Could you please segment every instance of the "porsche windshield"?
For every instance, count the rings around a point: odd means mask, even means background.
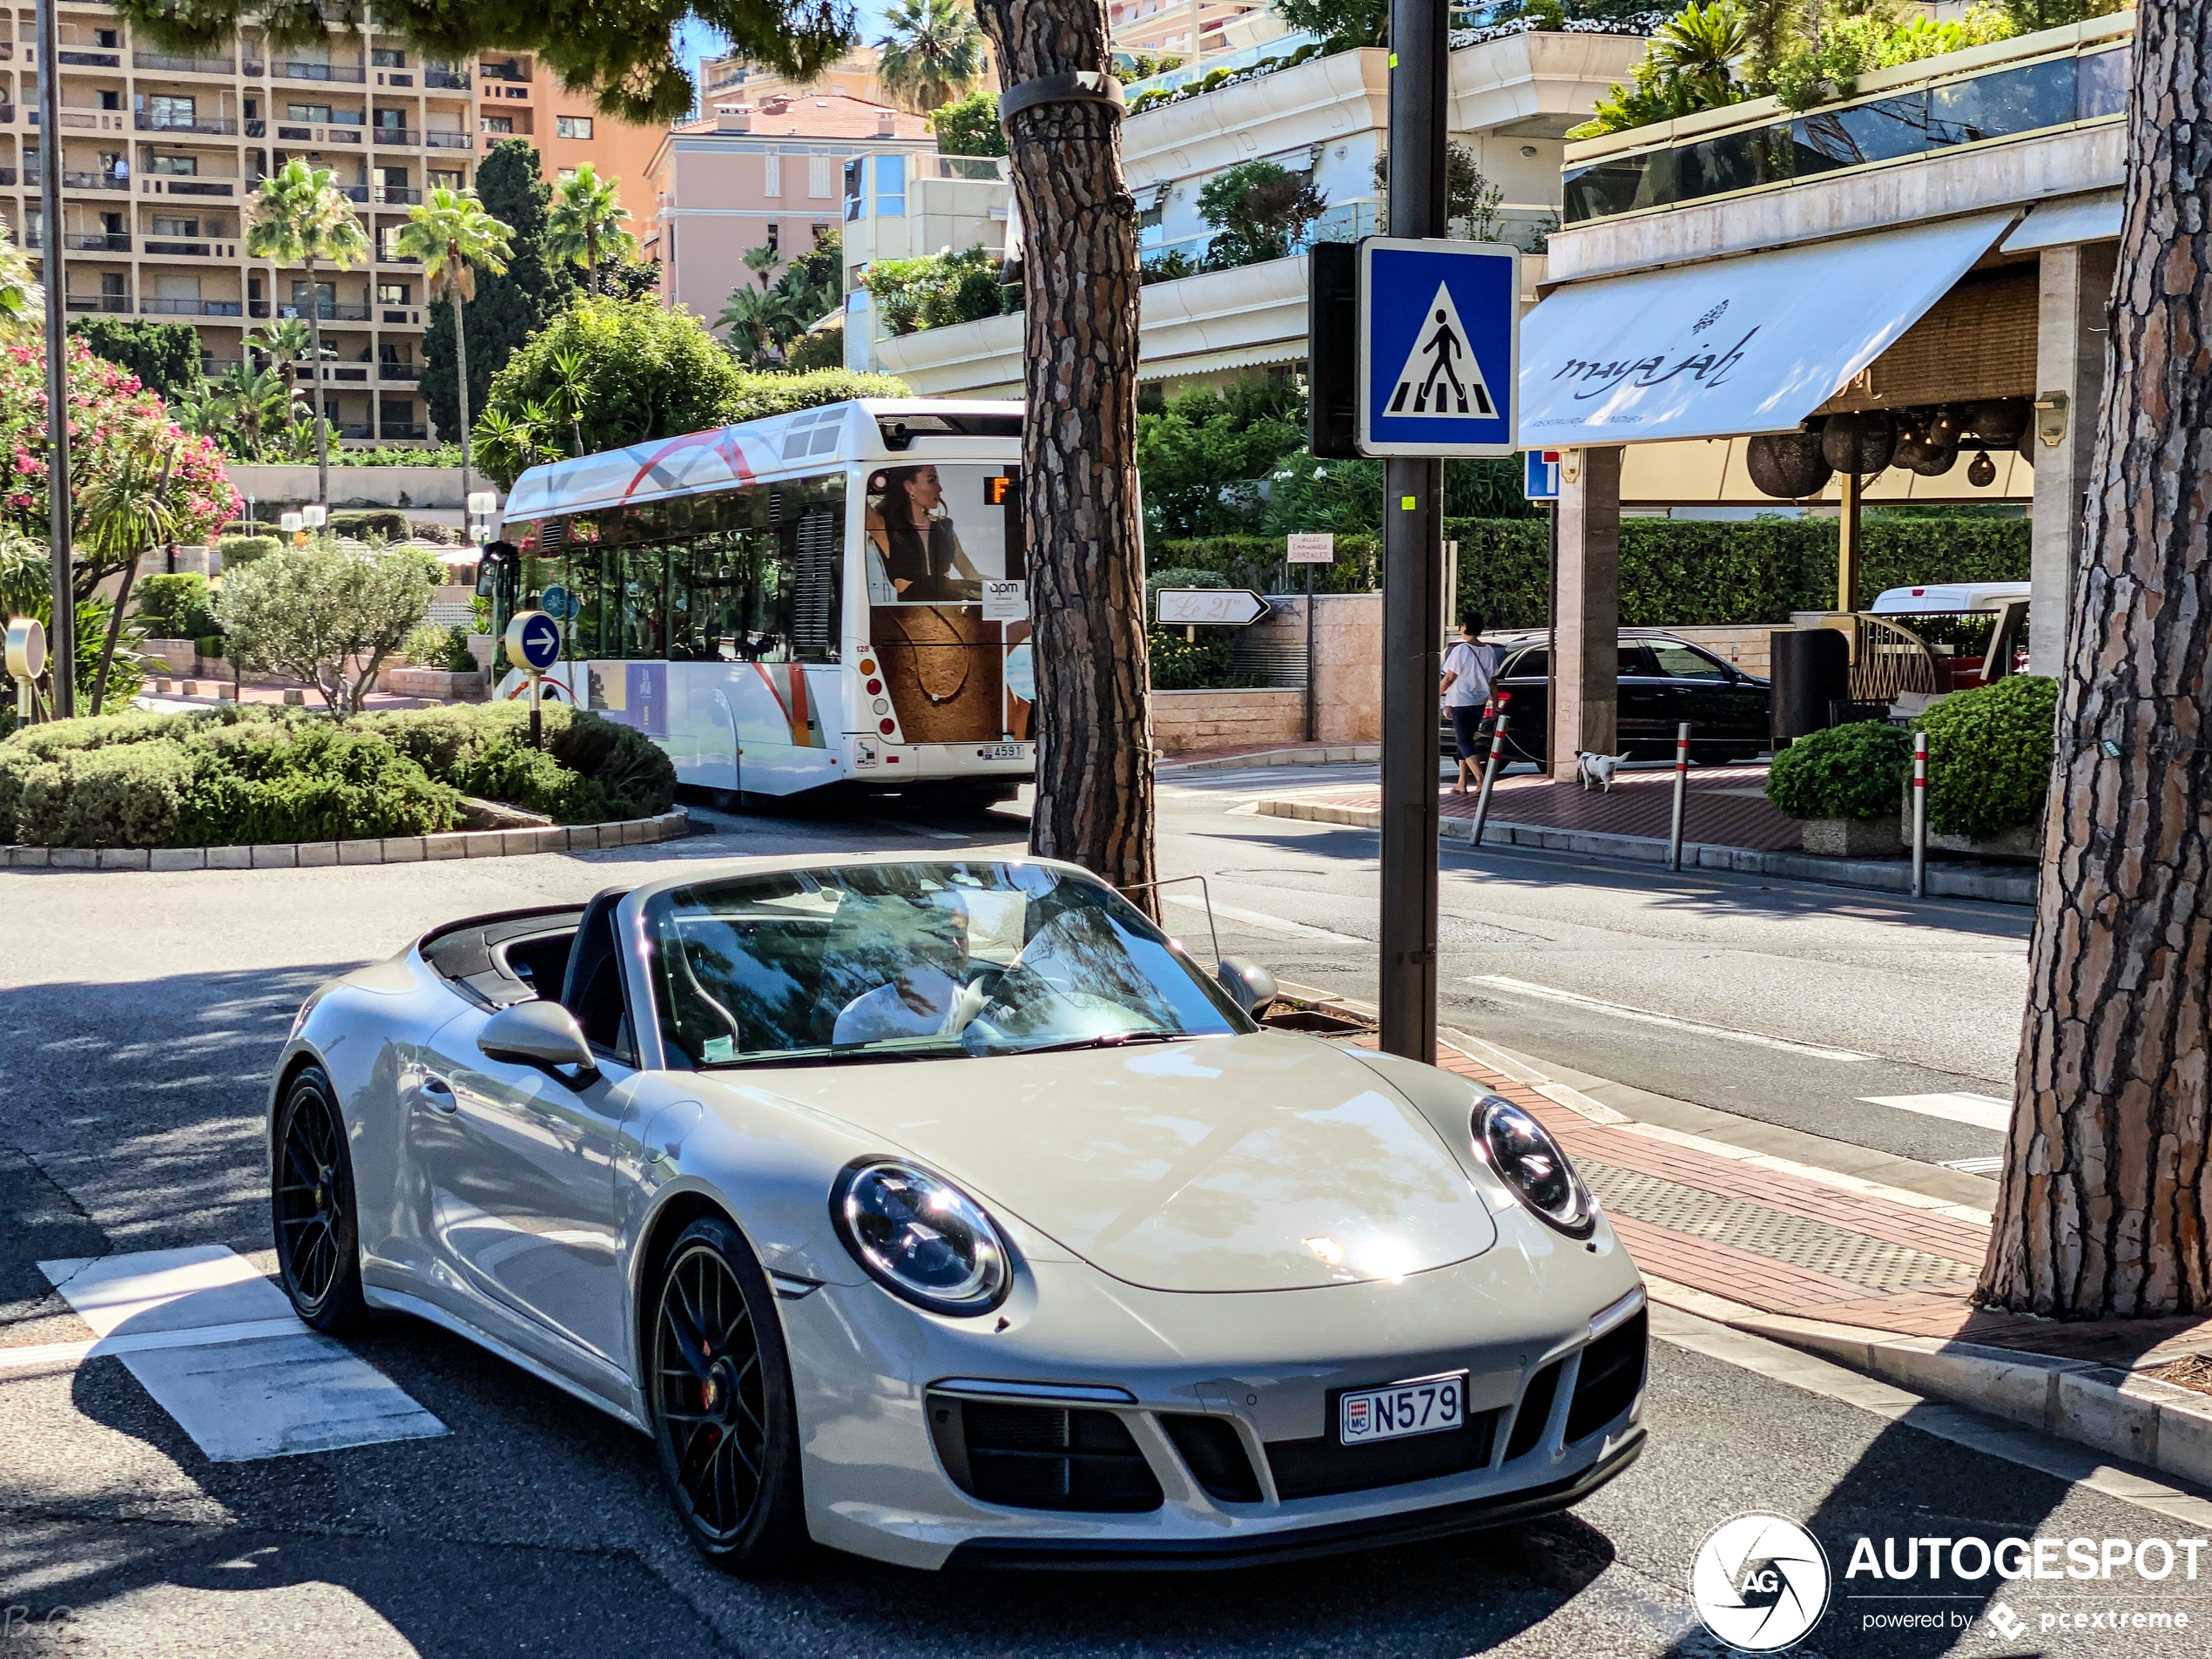
[[[867,865],[786,872],[694,884],[655,896],[645,907],[658,1012],[666,1044],[696,1067],[1003,1054],[1226,1034],[1251,1028],[1243,1016],[1136,908],[1101,882],[1064,871],[1017,861]]]

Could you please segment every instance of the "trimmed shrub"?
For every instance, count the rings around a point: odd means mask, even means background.
[[[1154,628],[1146,631],[1153,690],[1163,691],[1234,688],[1241,682],[1234,668],[1235,642],[1234,631],[1213,627],[1200,631],[1196,642],[1186,639],[1179,630]]]
[[[566,823],[586,823],[654,815],[669,810],[674,801],[675,769],[664,752],[640,733],[565,704],[545,704],[541,713],[546,747],[542,753],[528,746],[528,710],[518,701],[399,711],[367,716],[363,721],[422,766],[428,774],[468,795],[503,801]]]
[[[255,534],[231,534],[219,536],[214,546],[225,570],[245,565],[279,551],[281,543],[278,536]]]
[[[404,513],[392,509],[337,509],[329,514],[329,528],[334,535],[364,540],[372,536],[379,536],[388,542],[406,540],[409,534],[409,521]]]
[[[1170,539],[1160,543],[1150,556],[1160,567],[1213,572],[1223,579],[1223,585],[1246,588],[1263,593],[1282,590],[1286,542],[1285,536],[1236,536]],[[1330,566],[1314,566],[1315,590],[1321,593],[1371,592],[1379,587],[1379,537],[1338,535],[1335,562]],[[1305,579],[1303,568],[1289,571],[1290,591],[1303,592]]]
[[[198,637],[193,641],[196,653],[202,660],[219,661],[225,658],[226,637],[219,632]]]
[[[1796,819],[1896,818],[1900,810],[1903,789],[1911,768],[1911,740],[1905,732],[1884,722],[1861,722],[1807,734],[1775,756],[1764,792],[1779,812]]]
[[[181,808],[193,784],[196,766],[185,745],[171,738],[65,752],[53,759],[33,763],[21,772],[12,813],[23,840],[45,846],[148,847],[171,844]]]
[[[2053,774],[2059,684],[2049,677],[2020,675],[1952,694],[1929,709],[1915,725],[1929,739],[1928,819],[1934,833],[1987,840],[2005,830],[2035,822],[2043,812]]]
[[[468,645],[469,631],[462,626],[424,623],[410,631],[402,645],[401,656],[407,665],[452,672],[468,672],[477,666]]]
[[[168,638],[192,638],[217,632],[217,625],[211,606],[212,590],[207,577],[193,573],[164,574],[142,577],[132,589],[137,623],[150,636]]]

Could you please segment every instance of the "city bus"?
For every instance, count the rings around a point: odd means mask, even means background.
[[[1034,697],[1019,467],[1022,405],[1012,401],[860,400],[534,467],[517,480],[506,504],[504,536],[517,548],[522,603],[552,611],[564,625],[563,659],[547,675],[544,693],[639,730],[670,753],[680,781],[725,796],[784,797],[826,789],[941,793],[982,803],[1009,799],[1035,772]],[[497,694],[527,696],[527,680],[510,671]]]

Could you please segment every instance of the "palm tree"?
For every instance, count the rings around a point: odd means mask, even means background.
[[[315,397],[319,500],[328,499],[327,428],[322,415],[321,380],[320,299],[315,275],[318,263],[327,261],[341,272],[366,258],[369,242],[348,199],[334,184],[332,170],[313,167],[296,156],[263,179],[257,190],[246,242],[249,257],[269,259],[273,266],[304,264],[307,275],[309,330],[317,388]]]
[[[153,448],[142,443],[125,449],[118,466],[98,475],[83,492],[78,502],[83,521],[80,545],[95,563],[124,562],[91,691],[91,714],[101,714],[110,672],[138,563],[148,548],[173,540],[179,517],[166,498],[177,448],[172,442],[157,462]]]
[[[470,422],[463,305],[474,298],[477,267],[496,274],[506,271],[511,229],[485,210],[473,186],[456,191],[441,185],[429,191],[424,201],[410,209],[408,219],[397,238],[397,253],[421,263],[426,286],[451,308],[455,325],[463,500],[470,490]]]
[[[1654,29],[1649,55],[1653,63],[1695,89],[1705,106],[1719,106],[1729,102],[1735,65],[1750,49],[1748,19],[1735,0],[1709,0],[1702,8],[1697,0],[1688,0],[1681,12]]]
[[[886,15],[887,32],[877,43],[880,54],[878,76],[894,103],[915,112],[926,113],[963,98],[981,76],[984,62],[984,37],[968,0],[896,0]]]
[[[764,291],[771,287],[776,268],[782,263],[780,253],[777,248],[764,244],[747,250],[741,260],[745,267],[758,278]]]
[[[271,366],[246,361],[233,365],[210,391],[212,408],[206,412],[215,425],[236,437],[235,448],[226,445],[239,460],[263,460],[269,438],[276,433],[290,433],[297,421],[312,415],[304,392],[287,373]],[[195,405],[193,420],[202,418]],[[195,430],[208,431],[209,427],[195,427]]]
[[[580,457],[584,452],[580,422],[581,412],[590,393],[590,381],[583,351],[574,347],[565,347],[556,352],[553,360],[557,395],[566,403],[573,442],[572,455]]]
[[[617,198],[618,178],[599,179],[592,164],[586,162],[578,166],[574,175],[556,184],[547,220],[546,246],[552,258],[584,265],[590,291],[597,292],[597,268],[602,257],[630,259],[637,252],[637,239],[624,226],[631,215]]]

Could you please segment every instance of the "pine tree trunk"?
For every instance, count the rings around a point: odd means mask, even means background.
[[[2138,11],[2126,175],[2127,200],[2087,522],[2087,558],[2072,612],[2014,1118],[1981,1297],[1989,1305],[2063,1318],[2141,1317],[2212,1311],[2212,1258],[2208,1258],[2212,1094],[2212,773],[2203,724],[2212,627],[2212,507],[2202,482],[2212,470],[2212,384],[2202,363],[2212,323],[2212,238],[2202,206],[2212,191],[2212,7],[2146,0]]]
[[[1103,104],[1062,102],[1021,110],[1011,122],[1011,172],[1024,236],[1026,394],[1022,482],[1036,682],[1037,784],[1029,846],[1037,854],[1075,861],[1124,888],[1154,880],[1154,782],[1143,622],[1143,577],[1135,456],[1139,275],[1135,205],[1122,174],[1119,111]],[[1111,70],[1107,20],[1102,0],[981,0],[976,8],[1008,89],[1041,76]]]

